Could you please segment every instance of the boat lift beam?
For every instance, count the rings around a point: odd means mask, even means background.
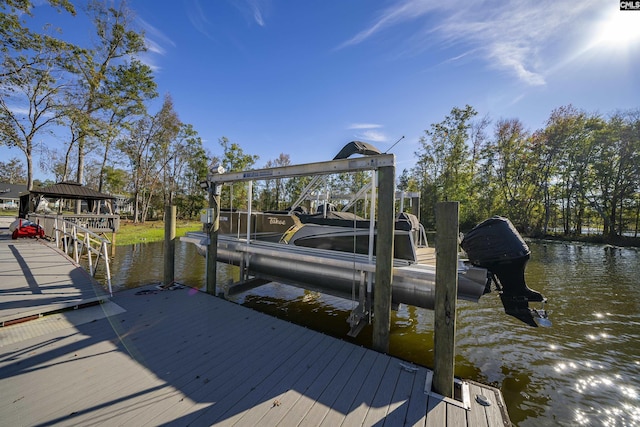
[[[318,175],[327,175],[345,172],[351,172],[378,169],[382,167],[395,167],[395,156],[392,154],[384,154],[380,155],[358,158],[342,159],[329,161],[279,167],[252,170],[240,172],[218,173],[213,173],[208,176],[208,182],[215,184],[242,182],[256,180],[267,180],[281,178],[287,178],[299,176]]]
[[[340,173],[372,170],[379,178],[379,199],[376,247],[376,259],[369,262],[375,263],[375,285],[372,293],[377,296],[373,301],[373,322],[373,348],[379,351],[388,352],[391,311],[391,286],[393,270],[393,241],[395,206],[395,154],[377,154],[364,157],[336,159],[330,161],[227,173],[220,167],[212,168],[206,182],[202,182],[201,186],[208,189],[209,195],[209,242],[207,253],[207,291],[216,295],[216,263],[218,249],[217,244],[220,209],[219,198],[221,186],[226,183],[247,182],[304,176],[320,176]],[[250,247],[250,234],[248,232],[245,246]],[[249,265],[243,265],[244,268],[250,269]],[[246,264],[252,262],[247,258]],[[251,190],[248,195],[251,199]]]

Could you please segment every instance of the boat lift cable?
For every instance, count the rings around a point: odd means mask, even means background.
[[[353,248],[352,254],[353,264],[352,280],[351,311],[353,313],[356,307],[355,302],[355,297],[356,275],[356,230],[357,232],[356,225],[356,210],[354,204],[353,215],[353,238],[352,240],[353,244],[352,248]],[[351,326],[354,327],[353,323]]]
[[[388,154],[393,147],[398,144],[401,140],[405,138],[405,136],[403,135],[390,147],[384,152],[384,154]]]
[[[368,260],[370,264],[373,264],[374,236],[375,230],[374,230],[376,214],[376,193],[378,181],[378,174],[377,170],[371,170],[371,200],[369,226],[369,243]],[[369,322],[371,325],[372,319],[372,302],[371,298],[373,289],[373,275],[369,271],[367,279],[367,307],[369,314]]]
[[[352,252],[353,262],[351,290],[351,312],[348,319],[351,329],[348,335],[353,337],[357,336],[363,326],[363,320],[367,318],[367,323],[371,324],[371,305],[369,300],[371,292],[367,292],[365,285],[365,279],[370,280],[370,273],[365,274],[363,271],[358,272],[356,266],[358,254],[357,253],[357,205],[354,203],[350,205],[353,209],[353,248]],[[358,288],[358,296],[356,304],[356,285]],[[366,189],[371,188],[365,185]],[[366,202],[364,208],[366,212]],[[359,276],[359,279],[355,276]]]
[[[246,247],[248,248],[250,244],[251,236],[251,229],[252,223],[251,219],[252,211],[252,203],[253,185],[253,181],[249,180],[247,185],[248,187],[247,194],[247,224]],[[248,280],[248,274],[251,260],[247,250],[246,260],[244,266],[245,270],[241,273],[244,277],[244,280]]]

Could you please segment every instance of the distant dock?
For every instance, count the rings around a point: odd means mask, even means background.
[[[510,424],[500,390],[473,382],[461,381],[462,400],[452,400],[430,393],[431,370],[343,341],[188,288],[162,291],[152,286],[119,292],[109,299],[69,258],[45,243],[27,240],[13,241],[0,234],[0,319],[15,320],[27,315],[38,319],[0,327],[0,418],[5,425],[147,425],[330,426],[341,425],[504,426]],[[101,299],[103,304],[59,312],[62,307],[72,308]]]

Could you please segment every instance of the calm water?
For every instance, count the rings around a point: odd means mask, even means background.
[[[511,419],[518,426],[568,425],[640,426],[640,255],[640,251],[599,245],[570,244],[539,241],[529,243],[533,256],[527,267],[527,282],[530,287],[543,293],[550,300],[547,306],[553,323],[552,328],[531,328],[505,315],[497,295],[485,295],[478,304],[461,301],[458,306],[456,375],[494,385],[502,390]],[[354,305],[350,302],[279,284],[272,284],[257,289],[240,297],[237,302],[346,339],[348,312]],[[390,350],[393,355],[428,366],[433,366],[433,315],[431,311],[402,306],[399,311],[393,313]],[[133,287],[161,281],[163,274],[163,244],[159,243],[118,248],[112,267],[114,286]],[[176,276],[181,283],[196,287],[204,283],[204,260],[191,245],[179,242],[176,246]],[[236,268],[220,265],[219,281],[227,281],[237,274]],[[370,329],[365,329],[356,342],[369,345]]]

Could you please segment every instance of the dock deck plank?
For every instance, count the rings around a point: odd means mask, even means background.
[[[119,308],[99,311],[102,306],[92,307],[85,316],[78,316],[79,310],[58,313],[25,323],[0,328],[0,414],[4,425],[238,425],[345,425],[465,425],[476,427],[509,425],[501,395],[495,389],[471,383],[471,409],[466,410],[437,396],[425,394],[428,369],[325,335],[188,288],[169,291],[147,287],[118,292],[108,303]],[[10,294],[18,288],[36,295],[33,303],[46,313],[48,305],[37,298],[50,292],[46,285],[59,286],[60,279],[43,280],[46,274],[55,271],[55,264],[69,264],[68,258],[38,242],[28,242],[52,253],[39,261],[27,255],[32,248],[18,250],[28,270],[24,270],[9,245],[0,245],[0,287]],[[40,294],[22,277],[23,271],[32,271]],[[473,400],[478,393],[491,399],[492,406],[483,406]],[[0,304],[0,315],[12,310],[12,304]],[[58,307],[58,300],[49,296],[50,307]],[[20,306],[21,313],[30,308],[26,302]]]
[[[471,425],[481,427],[487,427],[488,425],[487,417],[485,409],[476,401],[476,396],[482,394],[482,389],[477,385],[472,382],[469,386],[470,396],[472,409],[469,413],[467,419],[468,424]]]
[[[388,364],[381,380],[377,387],[376,392],[372,400],[364,420],[364,425],[373,425],[384,421],[388,414],[392,400],[393,394],[401,372],[400,363],[394,361]]]
[[[417,376],[418,369],[413,370],[406,367],[403,363],[400,367],[400,373],[392,397],[389,402],[387,414],[384,420],[384,423],[390,426],[399,426],[404,425],[407,419],[408,407]]]
[[[447,404],[446,409],[447,422],[447,426],[455,427],[457,426],[466,425],[467,421],[466,416],[467,412],[464,408],[451,404]]]
[[[332,408],[319,425],[321,426],[330,427],[342,424],[352,405],[359,391],[379,356],[381,359],[383,355],[373,352],[366,352],[352,373],[348,381],[337,396]]]
[[[367,415],[370,406],[368,402],[372,402],[378,387],[390,362],[389,358],[378,358],[366,378],[356,396],[344,420],[342,425],[349,426],[362,425],[363,421]]]
[[[432,394],[428,398],[426,424],[426,426],[431,427],[448,426],[447,419],[447,412],[446,408],[447,406],[445,401],[442,397]]]
[[[319,402],[324,405],[329,406],[325,401],[320,400],[321,396],[328,385],[341,368],[349,359],[358,347],[353,345],[341,346],[319,373],[309,387],[304,390],[301,395],[290,408],[286,415],[287,424],[295,425],[299,425],[315,403]]]
[[[268,377],[272,371],[284,362],[290,353],[279,351],[285,340],[279,341],[273,336],[271,341],[265,347],[265,352],[256,352],[255,357],[239,357],[237,366],[229,370],[231,374],[221,381],[225,385],[226,391],[216,387],[216,390],[207,390],[214,387],[201,388],[202,394],[194,394],[195,398],[200,401],[207,399],[213,399],[216,403],[198,413],[193,412],[182,419],[189,425],[209,425],[224,416],[226,412],[238,402],[242,402],[242,397],[258,384],[263,378]],[[289,344],[291,352],[297,351],[309,337],[304,331],[294,331],[285,338]]]
[[[257,425],[266,412],[280,404],[279,395],[290,388],[293,383],[309,369],[310,364],[314,363],[329,346],[331,340],[328,336],[319,334],[313,336],[295,356],[289,359],[286,364],[281,364],[269,379],[267,378],[254,388],[228,410],[234,414],[218,422],[218,426],[245,425]],[[246,410],[248,406],[252,410]]]
[[[347,359],[327,386],[313,404],[301,422],[302,425],[320,425],[327,414],[333,407],[339,394],[346,386],[349,381],[352,374],[361,362],[366,350],[361,347],[357,347]]]
[[[251,410],[237,425],[255,425],[277,425],[279,422],[287,417],[287,413],[293,408],[302,397],[303,393],[296,390],[307,390],[315,379],[322,375],[322,368],[329,359],[331,359],[340,346],[334,342],[330,342],[327,346],[326,351],[322,352],[319,357],[310,359],[307,363],[303,373],[297,378],[290,378],[288,383],[282,384],[278,387],[277,392],[272,392],[272,399],[264,399],[260,406],[261,410],[257,411]]]
[[[425,392],[425,389],[430,389],[432,384],[426,384],[428,370],[419,369],[416,376],[409,400],[406,417],[403,426],[424,426],[426,423],[428,396]]]

